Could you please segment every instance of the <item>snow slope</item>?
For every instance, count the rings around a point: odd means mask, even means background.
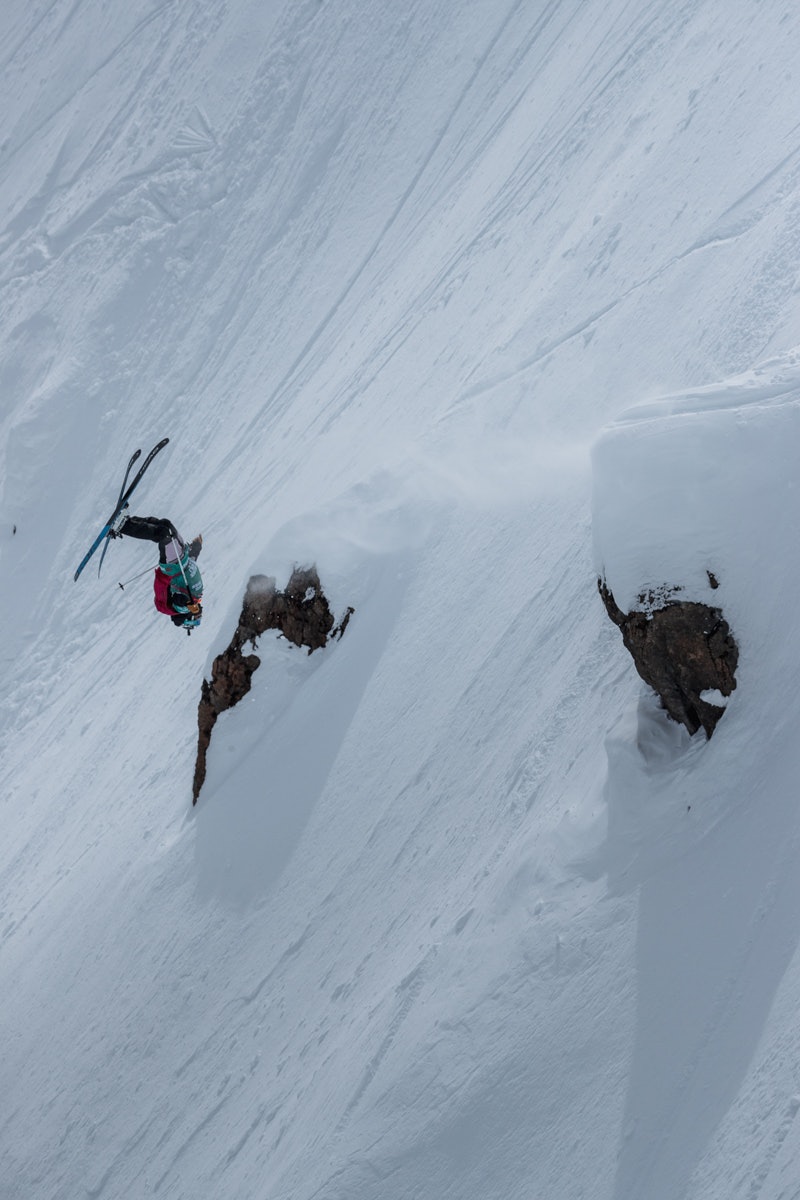
[[[773,999],[800,941],[800,889],[797,871],[800,835],[795,782],[800,765],[795,728],[798,619],[792,599],[800,581],[791,548],[800,513],[800,498],[792,470],[800,440],[800,370],[794,353],[718,386],[635,408],[605,432],[595,447],[594,524],[597,564],[623,607],[633,607],[640,588],[679,583],[684,598],[722,607],[741,649],[736,688],[712,742],[697,745],[676,725],[668,726],[650,697],[643,698],[636,722],[627,717],[608,745],[609,882],[616,891],[640,885],[637,951],[637,1024],[626,1109],[631,1138],[619,1161],[621,1194],[649,1194],[654,1177],[663,1196],[686,1194],[686,1166],[701,1153],[737,1095],[740,1079],[765,1032]],[[763,1187],[797,1110],[796,1095],[783,1079],[768,1102],[774,1113],[765,1122],[762,1096],[748,1104],[754,1130],[733,1149],[711,1157],[690,1195],[736,1195],[742,1176],[753,1195],[786,1196],[793,1191]],[[768,1128],[777,1116],[780,1134],[770,1129],[771,1147],[763,1147],[762,1120]],[[797,1184],[797,1160],[788,1177]]]
[[[183,3],[9,0],[0,16],[0,638],[2,1073],[0,1164],[9,1198],[89,1196],[613,1200],[780,1200],[799,1178],[796,725],[793,534],[799,380],[797,58],[800,18],[786,3],[469,3]],[[594,590],[600,567],[622,602],[647,582],[679,582],[699,593],[710,568],[741,647],[739,686],[711,744],[688,743],[646,697]],[[232,630],[248,575],[314,560],[337,613],[357,609],[343,640],[309,658],[266,638],[252,694],[217,724],[199,807],[189,805],[200,678]],[[129,540],[112,546],[102,576],[70,577],[112,501],[128,454],[170,436],[136,503],[205,538],[206,617],[190,639],[152,612],[147,578],[116,587],[148,565],[147,549]]]

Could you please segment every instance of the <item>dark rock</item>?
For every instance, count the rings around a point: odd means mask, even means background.
[[[338,626],[332,632],[330,637],[340,639],[343,635],[355,610],[352,606],[348,606],[344,615]]]
[[[598,588],[609,616],[621,630],[624,644],[631,654],[638,673],[659,696],[665,709],[671,717],[685,726],[692,735],[702,727],[710,738],[725,709],[700,698],[703,692],[716,690],[728,697],[736,687],[735,674],[738,663],[738,647],[721,610],[702,603],[670,599],[678,589],[657,589],[639,597],[646,606],[642,611],[622,612],[604,581],[599,579]]]
[[[341,637],[354,610],[349,606],[339,626],[334,629],[334,619],[315,568],[295,568],[285,590],[278,592],[274,578],[262,575],[252,576],[248,583],[237,628],[227,649],[213,661],[210,681],[203,680],[198,711],[198,746],[193,785],[193,805],[196,803],[206,775],[206,758],[212,730],[220,713],[238,703],[250,691],[253,673],[262,662],[256,653],[242,653],[248,642],[255,650],[258,637],[270,629],[277,630],[295,645],[306,647],[310,653],[325,646],[330,637]]]

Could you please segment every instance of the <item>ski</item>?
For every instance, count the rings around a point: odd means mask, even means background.
[[[115,508],[98,535],[81,561],[73,577],[75,582],[105,537],[106,543],[99,565],[98,574],[107,548],[108,535],[117,517],[128,504],[130,497],[142,478],[148,467],[158,452],[169,443],[169,438],[164,438],[151,450],[128,485],[128,479],[131,469],[141,454],[141,450],[135,451],[128,464]]]
[[[128,463],[118,497],[116,512],[121,512],[124,506],[123,500],[131,470],[134,464],[141,455],[141,449],[136,449],[132,455]],[[106,539],[98,566],[98,577],[99,577],[104,559],[110,540],[106,535]]]
[[[128,500],[130,496],[155,456],[168,442],[170,438],[165,438],[152,449],[140,467],[130,485],[126,488],[127,480],[133,465],[140,455],[142,450],[137,450],[131,458],[128,465],[118,499],[115,515],[108,522],[109,526],[113,525],[115,519],[128,504]],[[106,552],[111,539],[106,534],[106,539],[98,566],[98,577],[99,577]]]
[[[154,458],[168,443],[170,439],[168,437],[163,439],[151,450],[138,470],[131,483],[121,496],[121,500],[118,504],[118,512],[127,503],[131,495]]]
[[[141,449],[137,449],[132,455],[128,463],[120,490],[117,502],[117,506],[121,504],[123,499],[131,469],[140,456],[141,454]]]

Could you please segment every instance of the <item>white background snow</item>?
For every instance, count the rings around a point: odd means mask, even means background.
[[[505,0],[501,3],[363,0],[5,0],[0,17],[0,1040],[0,1195],[10,1200],[139,1197],[314,1200],[788,1200],[800,1196],[800,744],[797,733],[800,345],[800,11],[787,0]],[[600,571],[624,606],[643,588],[671,584],[724,609],[741,648],[737,689],[711,743],[670,725],[641,684],[595,592]],[[356,607],[345,638],[311,657],[265,637],[251,695],[216,725],[201,803],[191,810],[197,699],[212,656],[231,637],[248,575],[315,561],[337,615]],[[171,437],[136,496],[137,512],[170,517],[185,535],[204,532],[205,622],[189,639],[153,610],[148,577],[116,587],[151,563],[149,547],[126,538],[73,584],[73,571],[112,505],[128,455]]]

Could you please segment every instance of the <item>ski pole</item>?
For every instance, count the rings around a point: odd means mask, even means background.
[[[178,563],[187,591],[192,602],[194,602],[194,597],[183,568],[181,559],[182,557],[182,552],[176,544],[174,536],[171,541],[172,546],[177,556]]]
[[[121,582],[117,582],[120,589],[124,590],[126,585],[132,582],[153,570],[155,568],[148,567],[148,568],[125,581],[125,583]]]

